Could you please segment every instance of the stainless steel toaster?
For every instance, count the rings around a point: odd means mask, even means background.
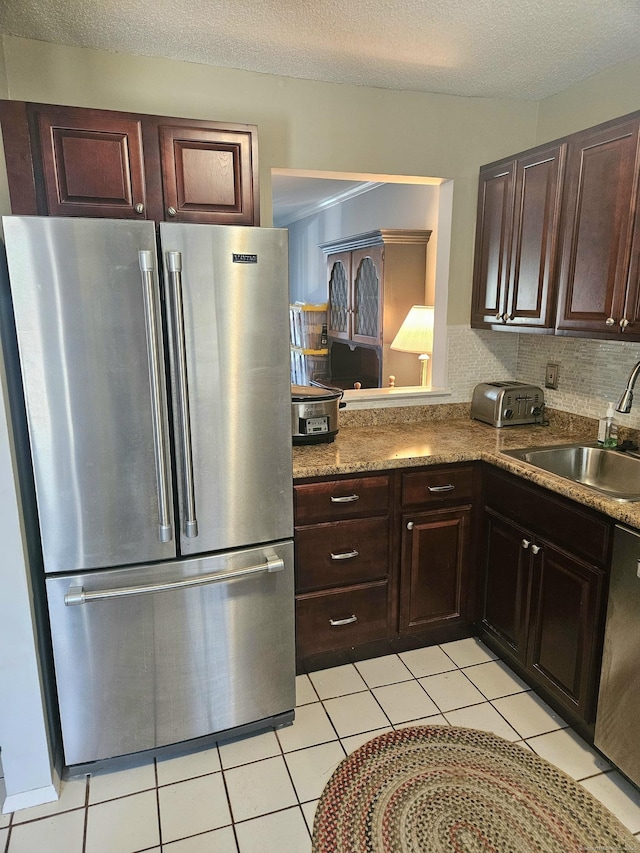
[[[471,417],[497,427],[512,425],[528,424],[539,422],[542,418],[544,410],[544,392],[540,387],[518,382],[508,381],[483,382],[474,387],[471,406]]]

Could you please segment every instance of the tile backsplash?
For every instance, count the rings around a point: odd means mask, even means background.
[[[549,407],[597,419],[605,414],[607,401],[616,402],[626,384],[629,373],[640,357],[640,343],[529,334],[473,330],[468,326],[451,326],[447,328],[448,340],[448,387],[452,390],[451,402],[469,401],[476,383],[489,380],[514,379],[544,387],[546,363],[551,362],[559,364],[559,381],[557,390],[545,388],[545,399]],[[636,395],[636,404],[628,415],[616,414],[620,424],[636,429],[640,429],[640,379]]]

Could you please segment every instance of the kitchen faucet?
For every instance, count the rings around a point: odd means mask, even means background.
[[[623,413],[627,413],[631,410],[633,402],[633,389],[639,373],[640,373],[640,360],[634,366],[629,375],[626,388],[621,395],[616,406],[616,411]]]

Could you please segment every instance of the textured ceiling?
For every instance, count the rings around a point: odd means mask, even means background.
[[[541,99],[620,62],[640,56],[640,0],[395,0],[160,0],[4,0],[0,0],[0,32],[22,37],[112,51],[156,56],[293,77],[384,88],[473,96]]]

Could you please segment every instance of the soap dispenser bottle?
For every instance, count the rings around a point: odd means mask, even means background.
[[[598,444],[604,447],[616,447],[618,443],[618,424],[614,416],[614,405],[611,401],[607,406],[607,411],[605,417],[600,418],[598,424]]]

